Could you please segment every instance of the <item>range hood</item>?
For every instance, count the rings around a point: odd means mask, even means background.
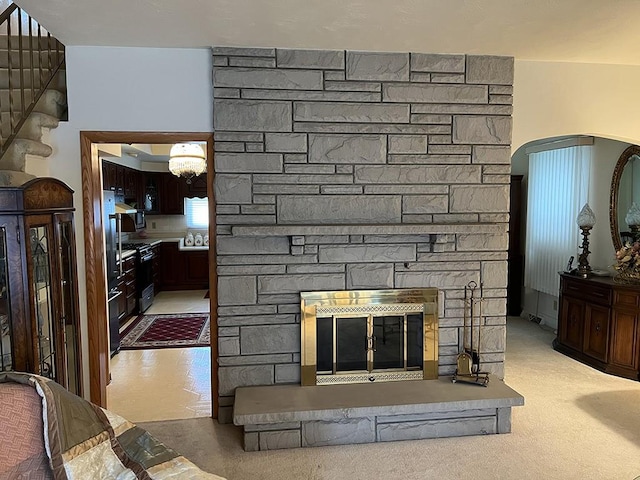
[[[137,213],[137,209],[127,204],[123,203],[116,203],[115,205],[115,209],[116,213],[127,214],[133,214]]]

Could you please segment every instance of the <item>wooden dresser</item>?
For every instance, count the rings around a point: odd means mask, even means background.
[[[587,279],[562,273],[560,285],[560,302],[557,337],[553,345],[556,350],[604,372],[636,380],[639,380],[640,300],[640,286],[616,284],[611,277],[593,277]]]

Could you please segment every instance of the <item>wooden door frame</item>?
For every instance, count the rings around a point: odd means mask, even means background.
[[[191,132],[150,132],[80,131],[80,141],[85,259],[87,311],[87,335],[89,351],[89,376],[90,400],[100,406],[107,408],[106,388],[108,381],[110,353],[108,343],[108,328],[106,274],[103,261],[105,253],[103,240],[102,197],[102,179],[101,162],[98,155],[97,143],[174,143],[190,141],[199,141],[206,142],[207,159],[207,193],[209,200],[209,236],[212,247],[209,258],[211,358],[212,417],[217,418],[218,409],[217,322],[217,283],[215,245],[215,205],[213,187],[214,172],[213,163],[213,133]]]

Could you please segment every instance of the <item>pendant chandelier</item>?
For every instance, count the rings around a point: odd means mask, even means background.
[[[171,147],[169,158],[169,169],[171,173],[179,177],[184,177],[189,185],[192,178],[206,172],[206,160],[204,151],[200,145],[193,143],[177,143]]]

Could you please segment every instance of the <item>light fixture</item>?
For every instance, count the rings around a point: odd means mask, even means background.
[[[633,202],[626,215],[625,220],[631,231],[632,237],[634,242],[638,241],[639,237],[640,229],[640,208]]]
[[[588,261],[588,256],[591,252],[588,250],[589,246],[588,236],[596,221],[595,215],[587,203],[585,203],[577,218],[577,223],[581,230],[583,238],[581,246],[582,250],[579,256],[578,273],[583,277],[588,277],[592,271]]]
[[[192,178],[206,172],[206,161],[204,151],[200,145],[195,143],[177,143],[172,146],[169,157],[169,169],[171,173],[177,176],[186,178],[187,183],[191,183]]]

